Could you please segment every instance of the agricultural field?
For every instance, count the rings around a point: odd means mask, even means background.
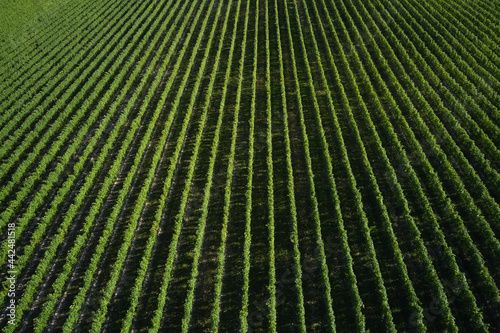
[[[0,329],[4,332],[160,332],[500,332],[500,0],[128,0],[101,0],[0,0],[0,281]]]

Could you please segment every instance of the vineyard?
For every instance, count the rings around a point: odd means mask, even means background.
[[[391,332],[500,332],[500,2],[483,0],[133,0],[129,1],[23,0],[16,6],[9,0],[0,0],[0,26],[0,121],[0,329],[4,332]],[[20,10],[32,1],[32,10]]]

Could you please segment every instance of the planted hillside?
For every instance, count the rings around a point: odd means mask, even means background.
[[[500,33],[498,1],[392,0],[148,0],[142,1],[0,0],[0,280],[0,325],[2,332],[307,332],[500,332]]]

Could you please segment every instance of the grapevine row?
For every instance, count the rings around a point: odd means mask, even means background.
[[[215,332],[219,329],[218,325],[220,320],[220,300],[222,292],[225,267],[226,243],[228,235],[228,226],[230,217],[229,213],[231,200],[231,190],[233,182],[234,163],[236,151],[236,142],[238,130],[238,123],[241,106],[243,79],[243,70],[245,63],[245,58],[248,26],[250,7],[250,1],[247,1],[245,16],[241,54],[239,62],[239,70],[238,85],[236,95],[236,103],[233,118],[231,143],[228,167],[227,168],[227,180],[224,192],[224,198],[223,219],[221,231],[221,243],[217,258],[218,266],[215,281],[215,289],[214,302],[211,314],[211,332]],[[230,72],[229,67],[226,73],[226,80]],[[236,17],[239,17],[239,6]],[[231,49],[235,46],[232,44]]]
[[[245,333],[248,331],[248,312],[250,276],[250,247],[252,239],[251,228],[252,204],[253,173],[254,161],[254,144],[255,122],[255,116],[257,68],[257,48],[259,21],[259,1],[256,1],[255,18],[255,26],[253,55],[253,59],[252,84],[251,82],[252,91],[249,126],[250,127],[249,136],[249,142],[248,149],[249,153],[248,162],[248,174],[247,185],[245,193],[246,202],[245,207],[245,226],[243,252],[243,277],[242,304],[240,312],[240,332]]]
[[[431,189],[438,191],[440,199],[449,221],[458,230],[453,234],[461,238],[462,250],[466,251],[471,262],[475,267],[471,273],[477,274],[486,282],[482,287],[489,291],[485,292],[490,295],[498,294],[498,291],[487,268],[482,265],[484,261],[476,246],[472,241],[467,231],[461,218],[451,205],[451,201],[447,197],[442,185],[436,174],[433,170],[426,156],[421,149],[415,150],[421,157],[419,166],[426,169],[425,178],[429,177],[432,184]],[[429,153],[431,158],[438,160],[443,164],[449,166],[448,162],[434,138],[430,133],[409,97],[405,93],[401,86],[398,86],[398,97],[404,108],[410,112],[410,120],[415,122],[415,129],[425,136],[428,143],[425,147],[429,147]],[[396,58],[392,50],[388,45],[384,37],[374,24],[376,31],[375,35],[386,45],[386,54],[393,62],[395,69],[402,70],[402,66]],[[365,14],[368,22],[373,22],[367,12],[366,8],[360,3],[360,7]],[[405,135],[407,139],[416,136],[411,132]],[[409,80],[408,76],[399,76],[400,79]],[[399,84],[399,80],[394,79],[390,81]],[[425,103],[425,99],[419,98],[420,103]],[[398,119],[401,121],[404,119],[401,115]],[[377,43],[373,42],[373,46],[378,47]],[[418,142],[414,141],[414,145],[419,146]],[[377,56],[383,54],[378,50]],[[378,60],[382,63],[388,60]],[[397,77],[392,73],[392,78]],[[392,68],[386,68],[392,72]],[[420,92],[416,90],[417,95]]]
[[[46,252],[42,261],[37,268],[37,273],[30,281],[26,288],[19,306],[22,314],[23,305],[29,301],[23,301],[32,298],[34,290],[43,277],[49,264],[54,256],[58,247],[59,247],[72,220],[90,187],[93,185],[93,180],[96,176],[99,169],[106,159],[109,151],[112,146],[118,134],[121,127],[127,120],[128,112],[124,112],[118,120],[99,156],[94,163],[93,169],[87,175],[86,182],[79,192],[74,202],[64,216],[64,221],[60,223],[59,235],[54,238]],[[112,176],[119,171],[119,167],[127,149],[128,145],[134,137],[133,133],[137,130],[143,113],[142,111],[131,124],[129,134],[116,158],[114,163],[110,170],[111,172],[106,179],[106,181],[100,191],[101,192],[90,211],[91,215],[87,216],[84,229],[87,233],[93,222],[93,217],[98,213],[98,208],[101,204],[115,176]],[[30,245],[23,256],[16,263],[18,267],[22,268],[33,249],[33,245]],[[76,254],[84,243],[86,236],[85,231],[79,238],[75,245],[73,252]],[[110,114],[113,114],[113,109],[117,109],[120,101],[116,101],[111,107]],[[133,97],[130,99],[129,103],[133,104],[138,96],[138,89]],[[127,85],[131,85],[134,80],[132,76],[127,82]],[[137,66],[135,71],[136,76],[140,70],[141,66]],[[145,63],[146,57],[144,56],[139,63]],[[51,211],[55,214],[55,208]],[[2,294],[2,299],[6,296]],[[44,218],[48,218],[47,214]],[[153,44],[149,46],[152,48]]]
[[[380,99],[376,95],[370,82],[371,78],[366,77],[367,73],[362,67],[366,82],[370,85],[370,90],[375,98],[375,105],[379,115],[382,117],[381,128],[388,131],[392,142],[393,146],[397,148],[397,163],[403,163],[404,176],[410,179],[412,184],[411,191],[417,190],[419,200],[424,207],[426,219],[431,221],[432,229],[433,234],[437,236],[438,242],[445,248],[445,259],[453,274],[454,282],[460,285],[460,289],[466,291],[464,303],[468,303],[470,308],[473,312],[468,316],[471,318],[477,318],[477,323],[484,327],[484,323],[482,323],[481,314],[470,291],[464,276],[460,271],[454,258],[454,255],[451,249],[447,244],[443,233],[439,226],[435,215],[414,170],[410,164],[408,157],[397,137],[392,126],[387,116],[380,103]],[[359,43],[362,39],[358,31],[353,25],[352,20],[349,15],[349,21],[352,27],[351,31],[354,31],[356,35],[356,40],[362,48],[362,55],[366,60],[368,66],[367,70],[371,72],[374,77],[375,82],[383,91],[383,96],[386,97],[391,109],[395,110],[399,108],[392,96],[385,83],[380,76],[380,72],[376,69],[370,54],[363,43]],[[421,150],[420,146],[413,146],[412,150],[424,154]],[[364,67],[356,53],[354,54],[356,61],[360,65]],[[344,26],[345,37],[350,39]]]
[[[498,260],[500,253],[500,243],[496,238],[491,226],[486,220],[483,213],[492,216],[493,227],[498,228],[498,221],[500,221],[500,208],[491,196],[487,188],[460,149],[436,114],[438,112],[448,117],[448,121],[452,123],[454,128],[463,129],[455,122],[449,120],[450,112],[439,103],[437,112],[431,108],[427,99],[425,99],[420,91],[416,91],[417,98],[421,99],[421,103],[425,106],[422,110],[427,119],[431,124],[430,128],[435,128],[438,136],[443,141],[443,147],[450,152],[460,165],[459,170],[454,169],[448,159],[446,159],[445,167],[445,171],[450,175],[449,179],[453,181],[452,186],[456,188],[461,195],[461,201],[464,207],[467,207],[465,213],[469,216],[474,216],[476,221],[475,226],[471,231],[479,230],[481,233],[474,233],[475,237],[480,237],[487,245],[486,250]],[[409,57],[405,50],[399,49],[406,63],[419,84],[428,88],[427,92],[431,95],[431,101],[439,98],[434,90],[430,87]],[[471,154],[476,158],[481,159],[483,163],[481,171],[491,174],[495,174],[498,179],[498,174],[492,170],[488,163],[471,140],[462,132],[459,139],[467,143],[467,148],[472,150]],[[473,200],[472,194],[476,196],[487,203],[487,205],[482,205],[483,214]],[[461,179],[459,175],[458,170],[465,174]],[[427,129],[427,135],[433,132]],[[388,37],[394,37],[391,33]],[[469,193],[470,189],[475,192]],[[469,190],[464,186],[468,185]]]
[[[107,104],[105,101],[101,101],[97,109],[87,121],[73,140],[72,144],[67,150],[54,170],[49,175],[47,180],[32,200],[26,211],[17,223],[17,238],[27,226],[52,187],[58,180],[59,176],[65,169],[70,159],[86,136],[86,132],[95,121]],[[94,135],[94,139],[88,145],[73,170],[73,176],[66,181],[64,187],[65,191],[69,191],[69,186],[73,183],[80,172],[89,155],[98,142],[107,125],[113,117],[114,112],[108,112],[106,116],[102,119],[98,129]],[[33,176],[25,181],[25,184],[17,194],[16,200],[10,203],[10,207],[15,207],[29,194],[37,179]],[[126,76],[126,71],[119,73],[110,86],[117,89]],[[2,221],[7,222],[15,212],[14,209],[9,208],[1,215]],[[35,241],[40,240],[44,229],[45,224],[42,224],[37,228]],[[117,97],[124,96],[133,83],[131,79]],[[115,66],[119,67],[127,53],[122,53],[122,57],[116,60]],[[127,69],[132,67],[134,62],[131,57],[123,68]],[[45,154],[45,159],[38,167],[47,166],[49,162]],[[100,81],[97,85],[98,88],[105,87],[106,81]],[[128,52],[133,52],[133,45],[129,45]],[[53,201],[52,205],[54,214],[56,205]],[[2,251],[1,261],[3,261],[5,255]],[[62,194],[57,197],[63,199],[65,195]],[[41,175],[43,171],[38,171],[37,174]],[[144,39],[142,45],[149,39]],[[32,241],[32,246],[37,244]],[[90,86],[94,82],[89,82]],[[52,147],[52,151],[56,149]],[[116,108],[120,105],[115,105]],[[61,143],[56,144],[61,145]]]

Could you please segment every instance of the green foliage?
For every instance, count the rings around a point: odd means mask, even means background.
[[[296,0],[276,1],[162,0],[133,1],[0,0],[0,232],[15,229],[15,235],[0,247],[0,262],[5,267],[13,260],[9,245],[17,241],[15,268],[23,286],[16,293],[16,319],[2,329],[7,332],[25,329],[40,332],[53,329],[55,321],[67,333],[82,325],[94,332],[118,329],[125,333],[136,329],[139,321],[156,333],[172,326],[185,333],[202,325],[204,330],[280,331],[282,323],[297,331],[369,331],[376,327],[388,331],[490,331],[500,320],[500,221],[500,52],[496,5],[487,1],[403,0]],[[311,276],[305,261],[314,250],[315,269]],[[139,304],[148,289],[156,292],[149,305]],[[11,297],[6,288],[0,292],[0,304],[5,307]],[[206,275],[214,284],[207,290],[200,290]],[[210,214],[222,203],[219,221]],[[327,244],[332,235],[337,241],[334,250]],[[225,174],[226,184],[216,182],[219,174]],[[265,206],[265,220],[260,219],[260,205]],[[263,320],[255,323],[255,306]],[[219,160],[226,170],[216,170]],[[186,297],[179,303],[178,291]]]
[[[1,51],[18,48],[24,43],[37,34],[40,29],[49,24],[52,17],[56,14],[59,9],[67,4],[70,0],[22,0],[18,1],[6,0],[1,0],[0,5],[0,45],[4,45],[5,49],[2,47]]]

